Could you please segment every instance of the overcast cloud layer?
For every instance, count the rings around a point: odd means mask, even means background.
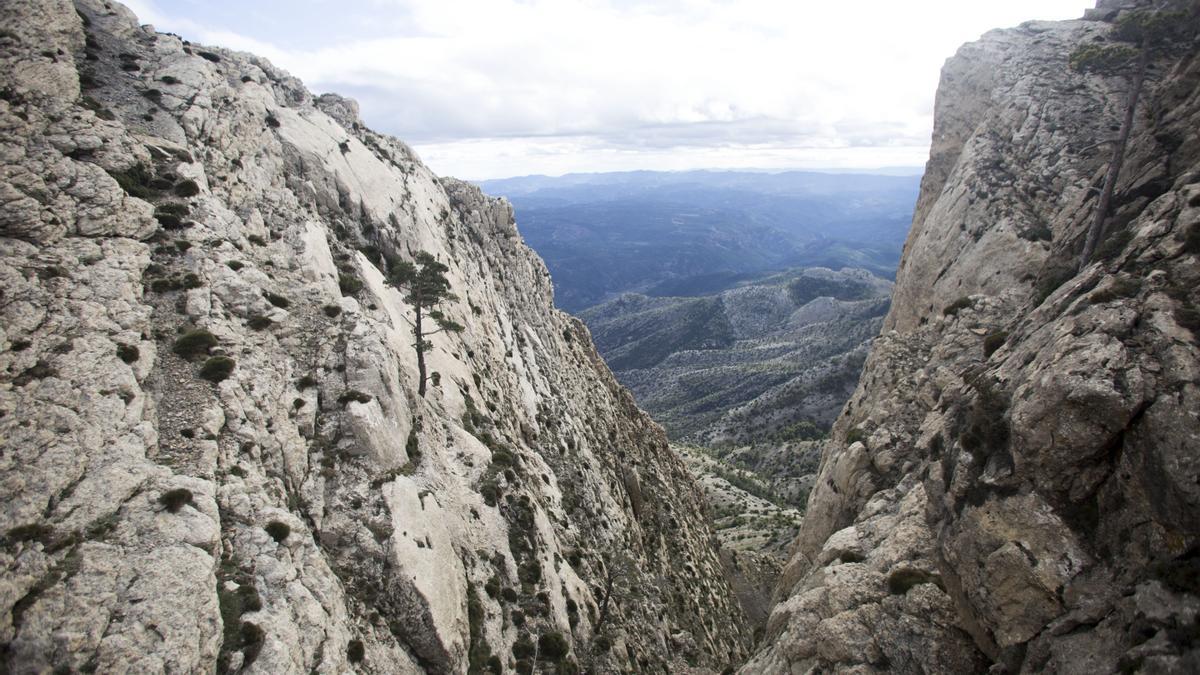
[[[941,65],[961,44],[992,28],[1012,26],[1029,19],[1058,19],[1080,17],[1089,0],[870,0],[822,2],[765,0],[328,0],[124,0],[144,21],[197,42],[256,52],[299,77],[315,92],[333,91],[358,99],[367,124],[409,142],[437,173],[475,179],[531,174],[634,169],[752,168],[867,168],[923,165],[928,151],[934,95]]]

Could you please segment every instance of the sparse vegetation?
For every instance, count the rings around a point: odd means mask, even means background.
[[[345,406],[351,402],[355,402],[363,404],[368,403],[373,400],[372,396],[357,390],[348,390],[338,397],[338,404]]]
[[[200,369],[200,376],[205,379],[213,382],[218,383],[228,378],[232,373],[236,364],[233,359],[225,356],[216,356],[208,358]]]
[[[996,331],[987,335],[983,342],[983,349],[985,358],[988,358],[1002,346],[1006,341],[1009,334],[1005,331]]]
[[[158,499],[159,503],[168,511],[172,513],[177,513],[185,506],[191,504],[193,499],[193,495],[190,490],[183,488],[178,488],[167,491],[161,494]]]
[[[428,252],[420,251],[415,254],[415,262],[399,261],[391,266],[388,277],[390,282],[399,288],[406,289],[404,300],[413,306],[415,318],[412,327],[418,367],[418,394],[423,397],[426,393],[428,376],[425,359],[425,353],[433,347],[427,338],[441,332],[462,332],[464,327],[445,316],[438,308],[443,302],[455,300],[456,296],[450,292],[450,284],[445,275],[450,269]],[[439,326],[436,330],[429,331],[422,322],[426,316],[431,319]]]
[[[211,348],[217,346],[218,341],[215,335],[204,329],[194,329],[186,332],[174,341],[173,352],[184,358],[189,358],[208,353]]]
[[[123,361],[128,364],[132,364],[138,360],[140,356],[140,352],[137,346],[124,344],[118,344],[116,352],[117,356]]]
[[[277,520],[272,520],[264,528],[274,541],[281,544],[290,534],[291,530],[287,524]]]

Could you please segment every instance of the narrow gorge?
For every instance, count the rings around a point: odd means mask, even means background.
[[[555,308],[548,268],[522,241],[509,204],[464,181],[435,176],[405,143],[366,128],[352,99],[312,92],[265,59],[156,32],[118,3],[101,0],[7,0],[0,5],[0,630],[0,672],[273,673],[972,673],[1200,672],[1200,57],[1197,3],[1103,0],[1081,19],[992,31],[947,60],[938,92],[932,149],[889,307],[853,395],[833,423],[785,568],[771,592],[719,542],[702,489],[661,429],[613,377],[582,322]],[[1131,17],[1148,9],[1170,13],[1180,39],[1152,50],[1103,241],[1083,267],[1078,264],[1126,111],[1130,77],[1072,67],[1072,56],[1115,42]],[[413,344],[414,311],[391,271],[425,251],[441,263],[451,295],[437,316],[462,327]]]

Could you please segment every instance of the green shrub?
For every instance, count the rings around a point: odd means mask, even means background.
[[[961,310],[972,306],[972,302],[969,297],[964,297],[959,298],[943,309],[943,315],[948,316],[954,316]]]
[[[194,273],[187,273],[182,279],[181,284],[184,289],[193,289],[202,287],[203,283],[200,277]]]
[[[988,358],[1004,344],[1008,337],[1007,331],[996,331],[986,336],[983,342],[984,357]]]
[[[182,357],[188,358],[208,353],[210,349],[218,344],[217,338],[210,332],[204,329],[194,329],[186,332],[174,342],[173,352]]]
[[[538,641],[538,645],[539,657],[548,660],[559,660],[566,656],[570,651],[570,644],[560,632],[550,632],[541,635]]]
[[[514,642],[512,649],[513,656],[518,659],[524,659],[534,656],[536,648],[531,638],[527,635],[523,635]]]
[[[178,488],[162,493],[158,499],[159,503],[165,507],[170,513],[178,513],[184,506],[192,503],[193,497],[192,493],[187,488]]]
[[[1065,265],[1060,265],[1048,269],[1043,272],[1035,288],[1035,306],[1040,305],[1061,286],[1075,276],[1075,269]]]
[[[118,343],[116,352],[118,357],[127,364],[135,363],[139,358],[140,354],[138,347],[133,345],[119,344]]]
[[[254,234],[246,236],[248,242],[257,246],[266,246],[266,241],[261,236]]]
[[[171,85],[178,84],[179,80],[173,76],[167,75],[160,78],[160,79],[164,84]]]
[[[271,320],[265,316],[256,314],[250,317],[247,321],[247,326],[254,330],[259,331],[270,328],[273,324]]]
[[[272,114],[268,114],[265,121],[268,127],[275,128],[279,128],[281,125],[279,119]]]
[[[364,404],[368,403],[372,400],[372,396],[357,390],[346,390],[338,399],[338,403],[344,406],[351,402],[355,402]]]
[[[184,253],[192,247],[192,242],[185,240],[177,240],[173,243],[180,253]]]
[[[174,189],[175,194],[181,197],[190,197],[200,194],[200,189],[195,180],[187,179],[177,184]]]
[[[159,195],[158,191],[150,187],[153,176],[152,172],[147,169],[145,165],[139,163],[123,171],[109,171],[110,175],[128,195],[142,199],[151,199]]]
[[[363,661],[365,657],[365,650],[364,643],[358,639],[354,639],[349,641],[347,648],[347,659],[350,663],[357,664]]]
[[[306,375],[297,380],[297,386],[300,390],[317,386],[318,382],[316,378],[311,375]]]
[[[215,383],[220,382],[228,378],[234,370],[236,364],[234,360],[225,356],[216,356],[208,358],[200,369],[200,376],[205,379]]]
[[[242,269],[245,265],[241,261],[235,260],[231,260],[226,262],[227,267],[234,271],[238,271]]]
[[[14,527],[7,531],[4,538],[11,542],[38,541],[44,544],[49,543],[53,535],[53,528],[47,524],[41,523],[33,523]]]
[[[363,282],[355,275],[345,272],[339,273],[339,287],[343,295],[353,295],[359,292],[363,287]]]
[[[856,442],[861,442],[865,444],[867,436],[863,430],[856,427],[849,430],[846,435],[846,441],[847,445],[851,445]]]
[[[270,535],[275,542],[282,543],[290,534],[290,528],[287,524],[277,520],[273,520],[264,527],[265,531]]]
[[[329,304],[324,306],[323,307],[323,311],[326,316],[330,318],[335,318],[339,316],[342,311],[340,306]]]

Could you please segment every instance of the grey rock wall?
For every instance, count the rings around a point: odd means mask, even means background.
[[[1159,54],[1138,112],[1105,246],[1081,272],[1074,268],[1097,197],[1126,98],[1124,77],[1080,74],[1067,66],[1073,48],[1104,37],[1120,3],[1104,3],[1084,21],[1032,24],[987,34],[946,62],[938,94],[933,146],[890,310],[855,393],[834,427],[791,560],[784,571],[765,643],[743,672],[1118,672],[1194,672],[1200,665],[1198,645],[1200,509],[1200,340],[1195,288],[1200,288],[1200,65],[1195,43]]]
[[[142,26],[120,5],[99,0],[13,0],[0,5],[0,530],[0,668],[6,672],[443,672],[695,669],[715,672],[744,656],[749,638],[692,480],[658,428],[612,378],[581,323],[553,309],[547,269],[518,237],[509,206],[457,181],[436,178],[404,144],[365,128],[353,102],[330,94],[314,98],[298,81],[256,56],[192,44]],[[407,306],[376,264],[427,249],[445,263],[456,299],[446,310],[466,331],[432,337],[430,391],[420,398]],[[176,353],[186,335],[201,353]]]

